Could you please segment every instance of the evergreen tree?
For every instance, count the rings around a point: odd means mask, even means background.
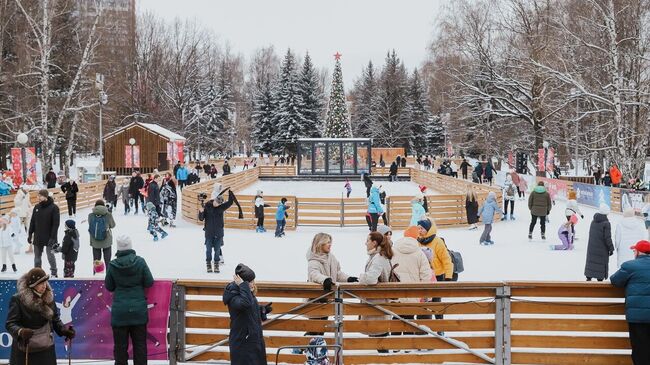
[[[423,154],[436,155],[440,155],[444,154],[445,150],[444,141],[444,129],[441,117],[437,115],[430,117],[426,125],[426,145]]]
[[[277,128],[275,126],[275,122],[274,117],[276,108],[274,90],[271,80],[266,79],[257,86],[254,92],[254,101],[252,118],[253,124],[252,136],[255,143],[256,151],[264,153],[272,153],[278,150]]]
[[[274,153],[282,153],[288,151],[295,153],[297,145],[297,140],[301,135],[304,117],[301,113],[302,98],[300,92],[300,87],[296,73],[296,62],[294,56],[289,49],[283,61],[280,77],[277,98],[277,106],[274,116],[274,120],[278,130],[277,136],[285,151],[276,149]]]
[[[424,154],[427,150],[430,138],[433,138],[443,131],[436,128],[432,130],[427,129],[431,126],[432,115],[427,107],[426,96],[426,92],[422,83],[417,69],[415,69],[409,81],[408,94],[407,115],[410,122],[411,130],[408,139],[409,152],[417,154]]]
[[[351,114],[351,120],[353,135],[359,137],[369,138],[374,137],[373,132],[377,123],[377,82],[374,67],[370,60],[367,67],[363,69],[361,79],[357,81],[353,95],[353,111]]]
[[[301,137],[307,137],[314,138],[322,136],[320,132],[322,121],[321,116],[323,108],[323,96],[317,75],[315,71],[309,54],[306,53],[300,77],[300,93],[302,102],[300,107],[303,118],[299,135]]]
[[[379,79],[377,96],[378,100],[378,123],[375,137],[379,146],[386,147],[404,147],[408,148],[408,138],[411,131],[411,122],[408,117],[407,108],[407,91],[408,87],[407,82],[407,74],[404,66],[394,51],[388,53]]]
[[[343,83],[341,66],[340,61],[340,55],[338,52],[335,56],[336,60],[331,89],[329,104],[326,121],[325,136],[333,138],[347,138],[351,137],[351,130],[347,115],[347,109]]]

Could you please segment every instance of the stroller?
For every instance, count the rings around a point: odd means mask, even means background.
[[[278,348],[276,355],[276,365],[278,364],[278,359],[280,352],[284,349],[294,349],[293,353],[302,353],[304,352],[307,358],[305,365],[332,365],[328,357],[328,349],[332,348],[335,352],[335,359],[337,359],[341,349],[341,345],[327,345],[323,337],[312,337],[308,346],[286,346]]]

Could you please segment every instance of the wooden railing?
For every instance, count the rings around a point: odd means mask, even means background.
[[[285,166],[274,166],[257,166],[260,170],[259,175],[261,177],[273,177],[284,176],[289,177],[296,176],[296,167],[291,165]]]
[[[262,305],[272,301],[274,310],[263,327],[269,363],[274,364],[276,352],[283,346],[305,346],[311,338],[304,332],[323,332],[328,345],[340,345],[343,349],[342,364],[436,364],[447,362],[470,364],[572,364],[616,365],[631,364],[627,326],[624,316],[624,292],[606,283],[566,282],[501,282],[385,283],[374,286],[342,283],[328,294],[320,285],[294,282],[274,283],[258,282],[257,299]],[[178,325],[170,330],[173,362],[202,362],[229,359],[228,347],[229,315],[221,297],[227,282],[178,280],[175,284],[170,323]],[[305,362],[305,355],[295,355],[285,348],[278,357],[280,363],[301,364]],[[442,302],[421,302],[420,298],[442,297]],[[386,333],[385,337],[368,337],[369,333]],[[445,319],[430,319],[432,314],[443,314]],[[382,355],[376,350],[390,350]],[[425,326],[416,328],[412,324]]]

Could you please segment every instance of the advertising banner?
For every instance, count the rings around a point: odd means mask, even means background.
[[[131,146],[126,144],[125,149],[125,167],[128,168],[139,168],[140,166],[140,149],[138,145]]]
[[[544,159],[544,150],[545,149],[541,148],[539,149],[538,150],[538,157],[537,170],[540,171],[545,171],[544,164],[545,166]]]
[[[646,203],[646,199],[650,199],[650,192],[646,191],[626,190],[621,189],[621,211],[625,211],[628,207],[632,207],[635,211],[636,214],[640,214],[642,210]]]
[[[54,299],[63,323],[73,325],[77,334],[73,343],[71,355],[72,359],[113,359],[113,337],[111,327],[111,308],[114,294],[105,289],[103,280],[50,280],[54,295]],[[156,281],[153,286],[145,291],[149,310],[148,314],[149,320],[147,327],[147,343],[149,360],[168,360],[167,347],[167,328],[172,285],[172,281]],[[0,323],[5,323],[11,297],[16,293],[16,280],[0,280]],[[13,338],[6,330],[3,325],[0,334],[0,359],[9,359]],[[68,358],[63,338],[55,335],[55,342],[57,357],[63,359]]]
[[[554,150],[553,148],[549,148],[548,150],[546,162],[546,171],[550,172],[552,176],[554,169],[554,163],[555,161]]]
[[[544,178],[538,177],[536,181],[543,181],[548,192],[552,200],[561,200],[566,201],[568,194],[568,189],[567,182],[563,180],[554,179],[548,178]]]
[[[25,148],[25,157],[26,175],[27,181],[23,183],[23,176],[22,165],[23,161],[21,148],[11,148],[11,155],[13,178],[14,186],[18,187],[24,183],[27,185],[37,185],[36,170],[36,159],[35,150],[32,146]]]
[[[589,184],[579,183],[573,183],[573,189],[575,190],[577,198],[577,202],[581,204],[585,204],[596,208],[603,204],[608,205],[611,209],[611,192],[610,188],[603,186]]]
[[[184,141],[174,141],[172,142],[167,142],[167,158],[171,163],[173,165],[180,161],[183,161],[184,155],[183,151],[184,145]]]

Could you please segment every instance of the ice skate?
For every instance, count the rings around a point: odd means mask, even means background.
[[[157,242],[159,240],[158,236],[154,236],[153,239],[154,242]]]
[[[528,239],[531,240],[533,239],[532,233],[529,233],[528,235]]]
[[[16,265],[14,264],[12,264],[12,269],[15,274],[17,271]]]
[[[206,262],[207,271],[208,273],[212,273],[213,271],[212,264],[210,262]]]
[[[214,262],[214,272],[216,273],[220,273],[219,264],[218,262]]]
[[[542,240],[545,240],[546,238],[544,232],[541,236]]]
[[[161,239],[162,239],[166,238],[169,234],[166,232],[162,232],[161,235]]]
[[[7,267],[5,263],[4,265],[3,263],[2,268],[0,271],[0,272],[4,272],[3,273],[7,271]]]

